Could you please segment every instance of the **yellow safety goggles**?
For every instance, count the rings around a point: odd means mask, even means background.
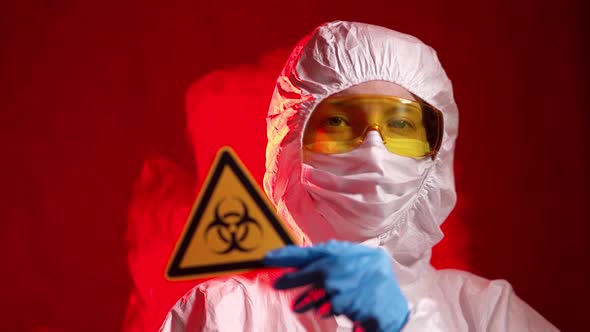
[[[443,118],[441,112],[425,102],[421,101],[413,101],[398,97],[385,95],[352,95],[329,97],[322,101],[313,112],[305,128],[303,139],[303,147],[311,151],[328,154],[344,153],[352,150],[361,144],[369,130],[375,130],[381,135],[384,144],[388,151],[403,156],[418,158],[435,155],[441,143],[443,127]]]

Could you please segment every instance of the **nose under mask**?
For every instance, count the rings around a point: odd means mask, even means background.
[[[352,241],[362,241],[379,236],[394,227],[402,211],[413,201],[432,162],[431,158],[414,159],[393,154],[386,149],[380,135],[375,131],[370,131],[362,144],[350,152],[329,155],[303,150],[302,183],[312,200],[314,209],[324,221],[330,224],[337,234],[326,235],[325,238],[335,238]]]

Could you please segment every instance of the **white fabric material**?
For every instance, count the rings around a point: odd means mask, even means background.
[[[382,234],[390,234],[401,214],[413,200],[432,164],[432,158],[414,159],[393,154],[387,150],[378,131],[370,131],[361,145],[350,152],[330,155],[303,150],[304,162],[302,169],[302,183],[304,188],[310,195],[315,213],[311,214],[306,211],[297,211],[292,218],[296,220],[307,219],[308,227],[305,232],[318,243],[334,238],[358,242],[377,237]],[[315,230],[313,225],[328,224],[332,230],[329,234]]]
[[[453,98],[451,84],[437,58],[435,51],[414,37],[373,25],[337,21],[320,26],[297,45],[278,79],[268,114],[267,172],[264,181],[264,189],[277,207],[278,213],[305,245],[331,238],[362,241],[366,244],[381,247],[390,253],[401,288],[409,303],[411,314],[404,331],[554,331],[558,330],[516,296],[506,281],[489,281],[466,272],[451,270],[436,271],[429,263],[431,247],[442,238],[440,226],[454,206],[456,199],[453,174],[453,154],[458,125],[457,107]],[[321,170],[328,159],[308,155],[307,166],[302,163],[302,131],[314,107],[329,95],[370,80],[381,80],[396,83],[440,109],[444,116],[444,133],[441,149],[434,160],[422,163],[385,155],[370,143],[362,148],[368,165],[359,164],[355,152],[337,157],[352,163],[350,171],[373,168],[375,174],[366,175],[358,173],[335,184],[327,180],[338,176]],[[272,281],[276,276],[271,273],[262,273],[249,278],[241,276],[211,280],[197,286],[173,307],[162,326],[163,331],[351,331],[346,320],[316,318],[313,313],[298,315],[291,312],[290,303],[297,291],[277,292],[271,288]],[[363,197],[353,196],[354,182],[360,179],[376,183],[376,174],[382,174],[386,179]],[[337,189],[341,190],[341,198],[355,207],[338,208],[336,202],[323,206],[321,200],[335,199]],[[368,225],[361,226],[358,219],[362,213],[367,213]],[[364,201],[376,209],[372,212],[356,203]],[[382,202],[393,202],[394,210]],[[400,189],[390,185],[399,180]]]

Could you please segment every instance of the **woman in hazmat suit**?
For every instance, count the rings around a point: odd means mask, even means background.
[[[456,200],[453,172],[453,156],[458,127],[458,111],[453,96],[451,83],[432,49],[414,37],[374,25],[337,21],[319,26],[296,46],[277,81],[267,117],[268,144],[264,188],[282,218],[305,247],[288,246],[266,254],[265,265],[296,268],[285,274],[261,273],[252,279],[238,276],[210,280],[195,287],[174,306],[163,323],[161,331],[350,331],[354,329],[369,331],[546,331],[558,330],[518,297],[505,280],[490,281],[459,270],[435,270],[430,264],[431,249],[443,236],[440,226],[454,207]]]

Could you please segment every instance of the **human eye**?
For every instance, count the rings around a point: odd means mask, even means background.
[[[387,123],[388,127],[392,129],[404,130],[413,129],[415,128],[413,124],[409,121],[402,119],[390,119]]]
[[[348,126],[348,122],[346,118],[342,116],[330,116],[324,122],[327,127],[343,127]]]

